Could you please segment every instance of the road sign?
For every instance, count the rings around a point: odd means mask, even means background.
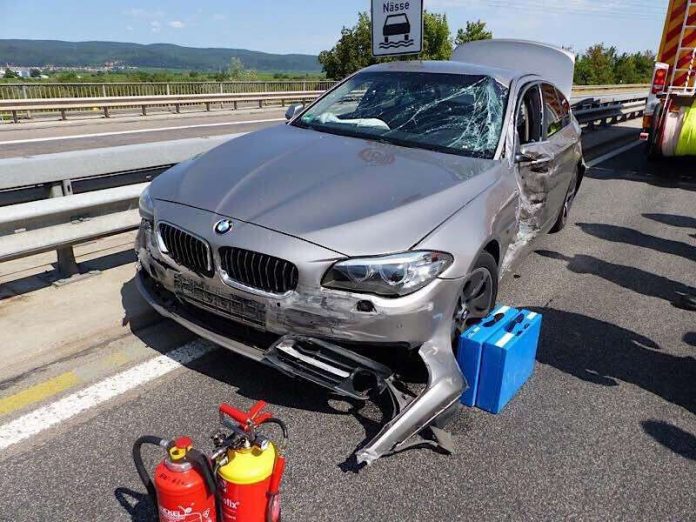
[[[420,53],[422,48],[423,0],[372,0],[372,51],[374,56],[388,56],[414,54]]]

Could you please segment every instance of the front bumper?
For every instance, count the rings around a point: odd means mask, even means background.
[[[292,365],[282,367],[267,355],[268,349],[285,336],[305,336],[344,345],[383,346],[400,346],[404,348],[416,348],[428,371],[429,377],[425,390],[415,398],[394,400],[395,388],[391,386],[381,387],[390,391],[396,410],[394,418],[386,424],[376,437],[356,454],[358,463],[370,463],[382,456],[405,447],[408,439],[417,434],[451,406],[457,403],[466,384],[455,358],[451,345],[450,320],[463,280],[437,280],[414,294],[396,299],[387,299],[299,284],[297,290],[282,296],[269,296],[244,291],[225,284],[219,273],[208,279],[176,266],[159,255],[149,227],[145,224],[140,230],[136,243],[139,265],[136,284],[143,297],[155,310],[204,338],[251,359],[262,362],[299,377],[308,378],[301,372],[292,370]],[[358,312],[358,303],[368,299],[374,306],[373,312]],[[178,279],[184,278],[192,290],[184,295]],[[392,384],[394,377],[381,373],[379,381]],[[334,390],[345,395],[345,389],[335,385]],[[219,306],[231,299],[235,306]],[[239,308],[255,312],[238,314]],[[322,379],[313,379],[320,385]]]

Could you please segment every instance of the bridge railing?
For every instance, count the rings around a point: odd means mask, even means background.
[[[281,81],[170,82],[112,82],[98,83],[94,82],[58,83],[50,83],[41,81],[18,83],[0,83],[0,100],[76,98],[185,95],[262,93],[292,91],[325,91],[337,82],[329,80],[288,80]]]

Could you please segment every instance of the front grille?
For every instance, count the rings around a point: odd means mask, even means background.
[[[228,275],[232,279],[246,286],[262,290],[267,292],[281,294],[296,288],[298,280],[298,271],[296,266],[288,261],[264,254],[233,247],[223,247],[219,250],[221,261],[221,267]]]
[[[209,277],[213,275],[211,255],[208,245],[203,241],[180,229],[165,223],[159,223],[159,230],[160,236],[167,250],[166,254],[177,263],[196,273],[204,275]]]

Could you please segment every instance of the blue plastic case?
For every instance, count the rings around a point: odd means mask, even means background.
[[[475,406],[479,383],[479,378],[483,346],[487,339],[505,325],[518,314],[517,310],[508,306],[500,306],[478,324],[471,327],[461,334],[458,345],[457,358],[460,368],[467,382],[468,387],[461,397],[461,402],[468,406]]]
[[[483,346],[476,399],[476,406],[492,413],[499,413],[533,373],[536,353],[540,333],[542,318],[540,314],[522,309],[510,318],[506,317],[504,324],[488,337]]]

